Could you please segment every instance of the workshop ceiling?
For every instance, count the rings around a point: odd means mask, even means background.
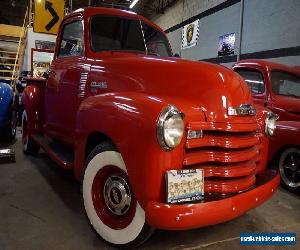
[[[179,0],[139,0],[139,2],[138,2],[133,10],[134,11],[149,18],[150,17],[156,14],[163,14],[165,10]],[[90,1],[92,6],[114,7],[128,9],[130,5],[133,0],[92,0]],[[72,1],[73,5],[73,9],[79,8],[87,6],[89,0],[74,0]]]
[[[21,26],[25,15],[27,5],[29,4],[29,0],[1,0],[0,17],[0,23],[4,24],[8,24]]]
[[[29,6],[29,0],[1,0],[0,19],[0,23],[22,26],[24,16],[26,11],[26,7]],[[165,10],[178,0],[140,0],[137,4],[133,10],[134,11],[148,18],[152,17],[154,15],[159,14],[163,14]],[[130,3],[134,0],[77,0],[72,0],[72,4],[73,10],[85,7],[89,5],[90,2],[92,6],[114,7],[116,8],[129,9]],[[71,0],[66,0],[66,7],[71,3]]]

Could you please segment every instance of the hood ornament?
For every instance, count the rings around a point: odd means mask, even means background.
[[[232,107],[228,107],[227,115],[228,114],[230,116],[255,116],[256,114],[256,110],[252,105],[248,104],[241,104],[240,106],[236,108]]]

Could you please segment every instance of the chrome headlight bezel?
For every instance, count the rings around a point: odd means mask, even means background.
[[[268,137],[270,137],[274,135],[276,128],[276,121],[278,120],[279,116],[276,114],[270,111],[267,114],[265,121],[265,132]]]
[[[157,123],[157,137],[159,144],[164,150],[169,151],[177,147],[180,143],[183,137],[184,131],[184,123],[183,119],[184,115],[181,113],[179,111],[174,105],[169,105],[163,109],[158,118]],[[175,144],[169,143],[171,142],[167,139],[165,126],[166,122],[170,119],[178,119],[177,122],[179,122],[178,131],[179,129],[179,135],[177,139]]]

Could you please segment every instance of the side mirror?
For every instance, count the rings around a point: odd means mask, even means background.
[[[177,52],[176,54],[175,52],[174,57],[176,57],[180,58],[180,56]]]

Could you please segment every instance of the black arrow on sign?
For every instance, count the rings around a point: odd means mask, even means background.
[[[45,28],[46,28],[47,31],[50,31],[53,27],[59,20],[59,17],[55,10],[54,10],[52,6],[53,4],[50,2],[46,0],[45,3],[45,10],[48,10],[53,17],[53,19],[47,24]]]

